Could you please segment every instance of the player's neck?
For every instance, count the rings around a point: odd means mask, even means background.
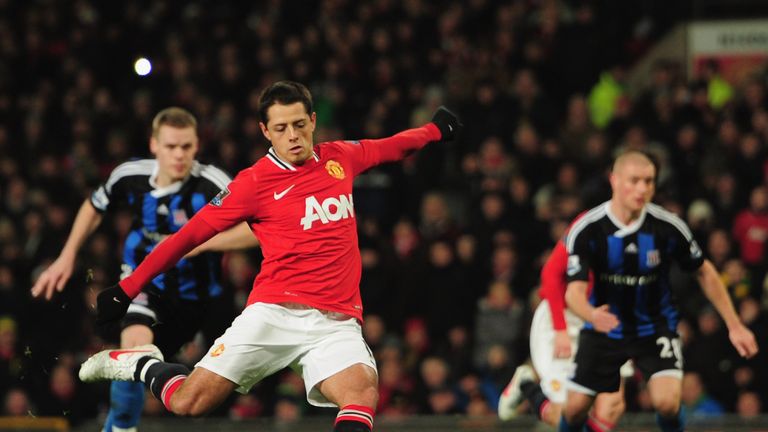
[[[158,173],[154,180],[155,187],[163,188],[171,185],[184,179],[177,179],[170,176],[162,173]]]
[[[625,225],[630,225],[641,217],[643,210],[635,211],[630,210],[616,202],[613,199],[610,203],[610,208],[611,212],[615,218]]]

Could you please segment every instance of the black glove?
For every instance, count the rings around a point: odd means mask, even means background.
[[[100,292],[97,298],[97,313],[96,324],[102,326],[121,319],[125,314],[132,300],[123,290],[119,285],[113,285]]]
[[[441,133],[441,141],[450,141],[455,139],[459,131],[463,126],[456,115],[445,107],[441,105],[434,114],[431,121],[438,127]]]

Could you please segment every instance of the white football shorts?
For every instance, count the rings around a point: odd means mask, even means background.
[[[256,303],[244,309],[222,336],[218,338],[208,352],[196,365],[232,381],[238,385],[237,392],[246,393],[259,381],[287,367],[291,368],[303,377],[308,401],[311,405],[323,407],[336,407],[325,398],[316,387],[322,381],[349,367],[359,363],[366,365],[376,371],[376,363],[370,350],[363,338],[360,323],[354,319],[339,321],[330,319],[316,309],[299,310],[289,309],[274,304]]]
[[[571,343],[571,357],[567,359],[555,359],[554,354],[554,344],[555,332],[553,327],[549,305],[547,300],[542,300],[534,313],[530,331],[530,350],[533,366],[540,379],[541,388],[547,398],[553,403],[564,404],[566,397],[566,390],[565,385],[575,368],[573,361],[578,345],[578,336],[584,322],[566,308],[565,313],[567,330]]]

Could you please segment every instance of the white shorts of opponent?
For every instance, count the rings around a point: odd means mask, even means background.
[[[575,371],[574,357],[578,348],[578,336],[584,322],[569,310],[565,309],[565,315],[568,335],[571,342],[571,357],[567,359],[558,359],[554,357],[554,344],[555,332],[553,327],[549,305],[547,300],[542,300],[534,313],[530,333],[530,350],[533,366],[540,379],[540,385],[546,397],[553,403],[563,404],[566,399],[566,383]],[[630,360],[620,369],[623,377],[631,376],[635,373]]]
[[[304,378],[307,401],[312,405],[324,407],[335,407],[315,388],[320,382],[353,365],[361,363],[376,370],[376,363],[370,350],[363,338],[360,324],[354,319],[339,321],[330,319],[316,309],[299,310],[289,309],[274,304],[256,303],[247,307],[233,322],[223,335],[217,339],[208,352],[196,365],[211,371],[236,383],[238,392],[246,393],[259,381],[289,366]]]

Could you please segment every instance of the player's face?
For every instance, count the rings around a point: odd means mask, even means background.
[[[621,206],[628,211],[634,213],[641,211],[645,204],[651,201],[655,192],[655,169],[653,164],[642,161],[628,161],[619,168],[612,176],[611,180],[614,196],[617,197]]]
[[[316,115],[307,113],[303,104],[298,102],[289,105],[275,104],[269,107],[267,111],[268,122],[266,125],[262,122],[260,126],[265,137],[270,141],[278,156],[282,159],[296,165],[301,165],[312,156],[313,134],[316,124]]]
[[[156,137],[152,137],[150,141],[150,148],[158,162],[158,171],[157,182],[161,187],[183,179],[189,174],[199,146],[198,139],[195,129],[191,127],[179,128],[162,124],[159,129]]]

